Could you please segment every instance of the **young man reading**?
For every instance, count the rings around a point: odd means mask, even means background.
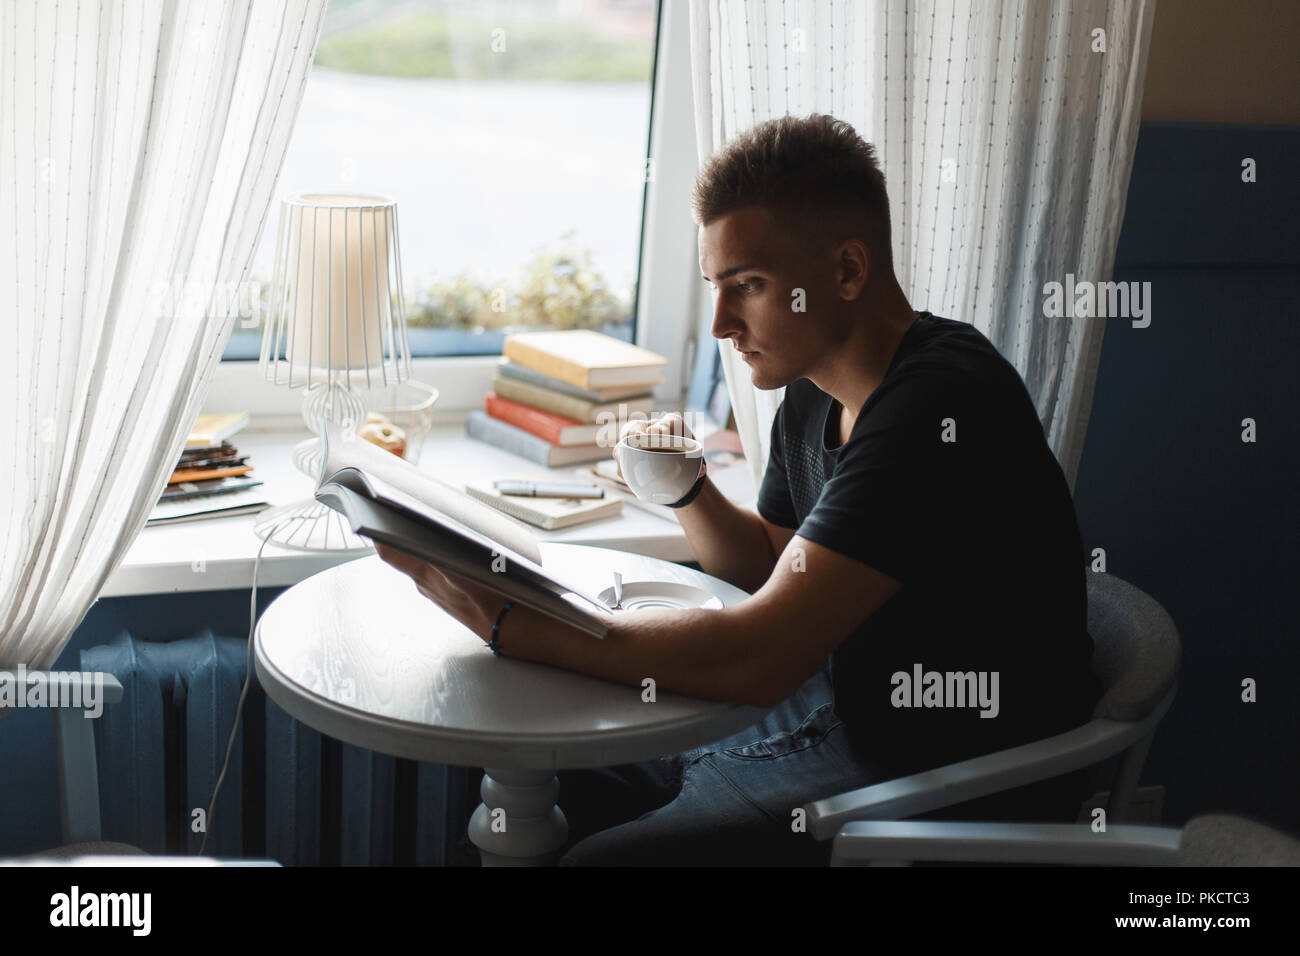
[[[500,626],[500,653],[623,682],[636,694],[647,675],[663,690],[774,709],[758,725],[723,742],[655,761],[603,771],[561,772],[561,803],[574,829],[565,864],[822,864],[830,849],[795,826],[796,810],[810,800],[1053,735],[1086,723],[1098,696],[1087,632],[1084,555],[1067,483],[1047,444],[1031,399],[1013,366],[971,325],[912,310],[893,273],[887,196],[873,149],[842,121],[818,115],[765,122],[732,142],[700,170],[693,199],[702,274],[717,292],[712,336],[732,342],[760,389],[788,388],[772,429],[770,456],[754,513],[731,504],[706,478],[677,514],[701,569],[753,593],[749,599],[725,609],[617,614],[607,638],[598,642],[524,606],[511,609]],[[498,595],[386,548],[383,558],[412,576],[425,593],[486,640],[504,604]],[[1085,792],[1077,775],[967,804],[943,816],[972,819],[1073,819]],[[639,428],[682,432],[681,418],[670,416]]]

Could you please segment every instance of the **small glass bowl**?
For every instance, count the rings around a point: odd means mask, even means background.
[[[437,388],[412,380],[398,384],[354,389],[363,399],[368,414],[377,413],[386,417],[392,424],[405,432],[407,442],[404,459],[418,465],[424,443],[433,421],[433,407],[439,395]]]

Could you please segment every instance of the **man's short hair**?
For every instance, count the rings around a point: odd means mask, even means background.
[[[824,113],[802,118],[787,116],[760,123],[736,137],[706,161],[696,177],[692,199],[692,215],[697,225],[707,225],[734,210],[749,206],[764,206],[784,228],[799,236],[809,256],[822,254],[834,243],[849,238],[861,238],[872,252],[874,264],[886,263],[892,271],[889,206],[884,177],[872,145],[864,141],[849,124]]]

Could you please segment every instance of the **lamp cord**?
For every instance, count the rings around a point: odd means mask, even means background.
[[[237,704],[235,718],[229,738],[222,767],[214,787],[213,793],[206,812],[203,835],[198,853],[201,857],[205,852],[208,836],[212,829],[216,802],[219,791],[226,775],[242,715],[243,708],[253,675],[253,640],[256,621],[256,602],[258,577],[262,553],[268,541],[282,527],[296,518],[286,517],[270,529],[263,538],[255,558],[249,613],[250,622],[247,642],[246,675]]]

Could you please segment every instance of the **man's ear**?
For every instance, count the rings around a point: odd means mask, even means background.
[[[871,262],[871,252],[868,246],[859,239],[847,239],[838,244],[835,251],[835,258],[838,289],[840,297],[847,301],[856,300],[863,292],[870,274]]]

